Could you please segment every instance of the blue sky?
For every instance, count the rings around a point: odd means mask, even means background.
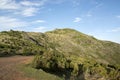
[[[0,31],[10,30],[11,29],[15,30],[30,31],[39,32],[43,32],[51,30],[58,28],[72,28],[89,35],[91,35],[99,39],[104,40],[108,40],[120,43],[120,0],[0,0]]]

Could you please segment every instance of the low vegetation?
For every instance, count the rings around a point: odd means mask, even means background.
[[[30,32],[16,31],[10,30],[12,31],[4,31],[0,33],[0,56],[22,55],[36,55],[32,63],[32,67],[34,67],[29,69],[37,68],[36,69],[37,71],[41,70],[41,69],[50,74],[53,74],[59,77],[61,78],[59,79],[70,80],[99,80],[97,79],[104,80],[119,80],[120,78],[120,60],[119,62],[120,56],[120,44],[114,43],[115,42],[97,40],[97,39],[92,36],[89,36],[87,35],[72,29],[55,29],[57,30],[47,32],[45,33],[38,33]]]
[[[58,75],[51,74],[46,72],[41,69],[38,69],[40,70],[30,67],[32,66],[27,65],[23,65],[18,67],[20,71],[22,71],[24,76],[27,77],[28,77],[34,80],[51,80],[49,79],[54,80],[64,80],[62,78],[57,76]]]
[[[45,53],[42,55],[36,55],[33,61],[32,65],[34,68],[41,69],[50,73],[54,73],[54,74],[59,76],[65,79],[66,80],[90,80],[95,79],[95,80],[99,79],[108,80],[119,80],[120,78],[120,66],[107,64],[99,63],[93,60],[89,59],[87,59],[75,56],[65,57],[62,53],[56,52],[55,51],[57,50],[52,50],[54,51],[49,51]]]
[[[40,40],[43,39],[44,39],[42,35],[44,34],[40,33],[29,33],[17,31],[15,31],[12,30],[8,32],[4,31],[0,33],[0,56],[7,56],[19,54],[20,55],[32,55],[41,53],[43,50],[43,45],[44,47],[43,42],[45,40]]]

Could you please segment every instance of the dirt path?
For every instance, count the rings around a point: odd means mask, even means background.
[[[33,58],[33,56],[13,56],[11,57],[1,57],[0,60],[0,80],[34,80],[29,78],[28,78],[23,75],[22,72],[18,71],[17,67],[15,67],[21,64],[26,64],[30,62],[31,62],[31,61]]]

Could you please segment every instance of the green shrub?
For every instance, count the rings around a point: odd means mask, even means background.
[[[41,58],[42,56],[38,54],[34,57],[34,60],[32,62],[32,67],[39,69],[41,65]]]

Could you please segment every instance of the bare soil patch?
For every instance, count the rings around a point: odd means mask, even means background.
[[[34,56],[13,56],[9,57],[1,57],[0,60],[0,80],[33,80],[33,79],[26,77],[23,75],[22,71],[20,71],[17,69],[17,65],[18,66],[22,64],[26,64],[32,61],[33,57]]]

